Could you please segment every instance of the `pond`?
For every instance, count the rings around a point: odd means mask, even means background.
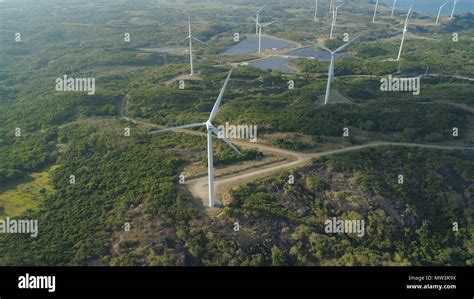
[[[251,35],[233,46],[221,54],[222,55],[230,56],[231,55],[242,55],[254,53],[258,52],[258,39],[257,35]],[[261,44],[262,50],[269,49],[276,49],[293,48],[297,47],[297,44],[290,41],[283,40],[262,35],[262,39]]]
[[[289,60],[290,59],[284,57],[278,56],[272,56],[265,58],[256,60],[248,62],[249,65],[260,69],[265,70],[271,69],[272,70],[276,70],[287,73],[293,73],[298,71],[294,69],[286,65],[286,64]]]

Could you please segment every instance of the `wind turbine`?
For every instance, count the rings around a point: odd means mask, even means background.
[[[315,7],[314,20],[316,23],[317,19],[318,5],[318,0],[315,0]]]
[[[333,51],[321,45],[316,45],[331,54],[331,59],[328,74],[328,78],[325,97],[324,104],[325,105],[329,103],[329,95],[331,82],[334,81],[334,73],[335,55],[339,52],[346,48],[348,46],[355,40],[359,37],[356,37],[350,41]]]
[[[339,7],[342,6],[342,2],[341,4],[337,5],[339,6],[333,7],[333,18],[331,28],[330,35],[330,39],[333,39],[333,29],[336,23],[337,17],[337,12]]]
[[[395,8],[397,0],[394,0],[393,3],[391,14],[391,18],[393,18]]]
[[[256,15],[255,21],[256,23],[256,33],[254,34],[258,35],[259,33],[259,15],[261,11],[262,11],[265,6],[262,6],[261,8],[257,10]]]
[[[446,2],[440,6],[437,17],[436,21],[436,25],[438,24],[441,12],[443,7],[449,3],[449,2],[450,1]]]
[[[414,4],[412,4],[407,14],[406,20],[404,26],[403,32],[402,39],[398,55],[397,60],[398,62],[400,59],[404,42],[405,37],[407,30],[408,21],[410,16],[413,5]]]
[[[455,7],[456,9],[457,0],[454,0],[452,11],[449,19],[453,19],[454,15]]]
[[[194,74],[193,60],[192,47],[192,41],[193,39],[201,43],[206,44],[208,44],[192,36],[191,25],[190,18],[188,15],[188,26],[189,34],[187,38],[185,38],[189,40],[189,50],[190,68],[190,76],[193,76]]]
[[[198,127],[202,126],[206,126],[207,132],[207,143],[208,165],[208,176],[209,198],[209,207],[214,207],[215,200],[214,193],[215,195],[214,184],[213,152],[212,143],[213,132],[220,140],[224,142],[239,154],[241,154],[239,150],[228,140],[219,133],[216,127],[213,126],[212,122],[215,118],[219,110],[222,99],[228,82],[232,73],[232,70],[230,70],[223,86],[216,101],[210,114],[209,118],[206,122],[189,124],[171,128],[164,129],[152,132],[149,134],[153,134],[181,129]]]
[[[274,22],[267,23],[262,25],[262,24],[257,21],[257,20],[253,18],[257,25],[258,31],[258,53],[261,53],[261,44],[262,28],[270,25],[274,23]]]
[[[374,11],[373,18],[372,22],[375,23],[375,20],[378,6],[379,2],[379,0],[377,0],[375,6]]]

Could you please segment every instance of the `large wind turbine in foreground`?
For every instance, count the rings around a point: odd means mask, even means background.
[[[191,27],[190,17],[188,17],[188,30],[189,34],[187,38],[185,38],[189,40],[189,50],[190,68],[190,76],[192,76],[194,75],[193,58],[192,47],[192,43],[193,39],[201,43],[206,44],[206,43],[192,36],[192,32]]]
[[[406,20],[404,26],[403,32],[402,39],[398,55],[397,60],[398,62],[400,59],[404,42],[405,37],[407,30],[408,21],[410,16],[413,5],[414,4],[412,4],[407,14]]]
[[[436,21],[436,25],[438,25],[441,12],[443,7],[449,3],[449,2],[450,1],[446,2],[439,7],[439,9]]]
[[[324,105],[328,104],[329,103],[329,99],[330,87],[332,81],[334,81],[334,73],[335,55],[339,52],[346,48],[348,46],[355,40],[359,37],[356,37],[350,41],[333,51],[324,46],[320,45],[316,45],[331,54],[331,59],[328,74],[328,78],[325,97]]]
[[[195,123],[156,131],[149,133],[152,134],[163,132],[172,131],[180,129],[193,128],[195,127],[206,126],[207,130],[207,142],[208,164],[208,176],[209,198],[209,207],[214,207],[215,200],[214,193],[215,195],[214,184],[213,152],[212,143],[213,133],[220,139],[228,145],[234,150],[238,153],[241,154],[239,150],[228,140],[220,134],[217,129],[213,126],[212,122],[215,118],[219,110],[220,106],[226,87],[231,75],[232,69],[228,74],[228,75],[217,99],[210,114],[209,118],[206,122],[202,123]]]

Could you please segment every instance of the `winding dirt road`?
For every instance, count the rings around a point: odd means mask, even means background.
[[[412,147],[447,150],[474,150],[474,148],[470,148],[451,146],[390,142],[375,142],[362,145],[351,146],[345,148],[315,153],[300,153],[286,150],[265,145],[240,141],[236,140],[232,140],[233,143],[245,148],[256,148],[265,153],[278,154],[287,157],[289,161],[275,163],[259,169],[250,169],[239,173],[221,177],[215,180],[216,196],[216,201],[217,205],[222,205],[221,196],[228,193],[232,189],[238,186],[270,175],[282,171],[299,168],[309,163],[313,159],[336,154],[356,151],[367,148],[385,146],[395,146]],[[207,176],[188,181],[188,188],[195,198],[201,199],[205,205],[207,205],[208,193],[208,189]]]

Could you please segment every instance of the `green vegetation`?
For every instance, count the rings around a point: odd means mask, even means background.
[[[56,131],[52,130],[47,132],[39,132],[32,134],[23,130],[20,137],[15,137],[15,129],[12,129],[11,132],[6,133],[4,138],[0,139],[0,186],[22,179],[26,178],[30,172],[36,172],[55,161],[57,157],[57,153],[55,145]]]
[[[125,221],[124,214],[132,204],[145,204],[164,217],[170,217],[174,214],[193,209],[189,202],[180,200],[176,188],[177,176],[175,172],[179,159],[158,149],[166,144],[157,144],[150,139],[143,144],[135,145],[130,142],[112,142],[120,138],[116,135],[105,133],[93,128],[81,128],[77,126],[70,126],[62,133],[70,142],[68,151],[59,161],[61,166],[53,172],[53,183],[57,192],[44,201],[41,212],[29,213],[24,215],[39,220],[40,232],[37,238],[31,239],[15,235],[1,237],[1,264],[28,265],[63,265],[84,264],[106,256],[109,248],[109,234],[114,229],[119,229]],[[70,184],[70,174],[76,175],[76,184]],[[179,217],[180,221],[186,220]]]
[[[17,216],[28,210],[33,210],[37,211],[39,208],[39,204],[46,198],[54,192],[54,190],[50,183],[49,173],[50,169],[45,171],[31,174],[31,177],[11,188],[8,185],[0,189],[0,203],[2,203],[2,210],[0,213],[0,218]]]
[[[319,161],[298,171],[294,186],[287,183],[287,177],[283,175],[257,182],[241,188],[233,193],[233,201],[225,212],[243,223],[250,223],[255,232],[267,236],[255,246],[267,253],[266,263],[279,263],[309,265],[473,265],[474,257],[471,249],[473,224],[471,220],[474,212],[469,202],[473,192],[474,166],[472,153],[466,152],[451,154],[439,151],[386,147],[347,154],[341,154]],[[333,217],[344,219],[364,219],[366,224],[365,234],[362,238],[349,234],[325,234],[324,221]],[[398,177],[401,173],[404,177],[404,184],[398,184]],[[453,231],[453,223],[459,224],[459,231]]]
[[[246,150],[242,150],[240,155],[231,149],[226,145],[218,142],[217,148],[214,152],[214,165],[221,166],[231,164],[236,162],[252,160],[259,160],[263,158],[263,153],[257,150],[253,149]],[[207,153],[201,156],[201,160],[203,165],[207,167]]]
[[[469,201],[473,193],[472,154],[387,148],[335,156],[296,171],[296,185],[286,185],[287,174],[258,181],[236,189],[221,218],[210,218],[202,205],[179,182],[180,172],[191,162],[206,162],[204,137],[177,133],[149,135],[151,128],[206,121],[232,62],[250,60],[253,56],[227,58],[217,55],[233,44],[233,33],[240,32],[242,38],[254,31],[254,24],[248,17],[253,1],[241,0],[237,3],[209,1],[189,2],[184,9],[181,1],[68,1],[51,0],[39,2],[28,0],[1,2],[0,63],[0,219],[6,216],[39,219],[39,236],[0,235],[0,265],[229,265],[233,266],[290,265],[474,265],[472,211]],[[350,103],[322,106],[328,63],[303,59],[292,61],[303,73],[287,74],[241,66],[234,71],[215,124],[257,124],[260,137],[269,133],[271,145],[304,152],[329,140],[339,146],[373,140],[474,144],[472,107],[473,82],[453,77],[423,77],[421,94],[417,97],[407,93],[381,93],[378,77],[354,77],[362,75],[383,76],[398,72],[398,63],[392,61],[398,48],[398,18],[362,37],[348,49],[354,58],[337,60],[334,87]],[[419,76],[429,67],[429,74],[467,76],[473,73],[473,16],[468,13],[441,27],[414,25],[409,30],[417,39],[408,38],[400,68],[401,75]],[[272,1],[272,8],[265,11],[264,20],[286,20],[267,27],[265,33],[301,43],[327,36],[327,28],[309,22],[312,12],[300,8],[298,1]],[[194,35],[209,45],[195,45],[195,68],[199,73],[195,80],[185,79],[185,90],[180,90],[177,79],[189,71],[187,52],[151,53],[140,49],[164,46],[186,46],[187,14],[192,13]],[[323,220],[334,217],[365,219],[368,231],[365,238],[324,234]],[[333,49],[342,43],[342,31],[352,36],[372,28],[370,22],[354,23],[352,17],[367,13],[369,3],[351,8],[351,14],[340,14],[335,40],[325,44]],[[96,78],[96,94],[88,96],[85,92],[55,92],[55,79],[63,76]],[[224,167],[237,162],[262,159],[262,152],[244,149],[241,157],[217,140],[214,144],[216,166]],[[356,133],[349,139],[340,138],[345,127]],[[125,95],[129,95],[123,119],[120,107]],[[243,225],[239,234],[232,229],[236,219]],[[395,182],[401,172],[406,180],[402,187]],[[452,31],[461,35],[459,43],[452,43]],[[454,141],[452,127],[458,127],[461,135]],[[287,81],[295,80],[295,90],[288,90]],[[452,222],[459,222],[459,232],[452,232]],[[15,32],[21,32],[21,43],[14,42]],[[123,136],[125,127],[131,128],[131,137]],[[130,33],[131,43],[124,42],[124,33]],[[76,176],[76,184],[71,184],[70,175]],[[125,223],[131,224],[130,232],[124,230]]]

